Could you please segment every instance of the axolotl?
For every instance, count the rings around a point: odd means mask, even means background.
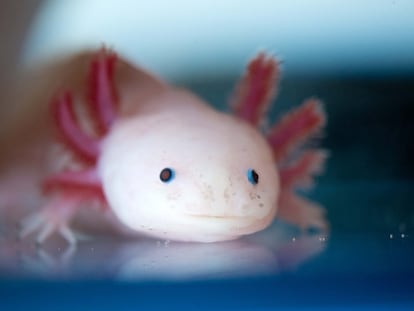
[[[141,234],[168,240],[203,242],[212,242],[230,240],[262,230],[270,224],[276,216],[301,228],[318,227],[323,229],[327,227],[322,210],[294,192],[301,187],[308,187],[322,168],[326,157],[326,151],[308,144],[323,128],[326,118],[321,102],[314,98],[306,99],[302,105],[283,116],[272,127],[266,124],[266,115],[276,94],[280,73],[280,63],[273,57],[261,52],[250,61],[244,74],[238,83],[229,104],[231,113],[219,112],[189,91],[172,86],[151,74],[128,63],[112,51],[104,48],[88,54],[84,73],[76,78],[83,84],[86,95],[65,85],[55,90],[49,104],[51,120],[54,124],[56,141],[61,143],[73,157],[43,178],[40,186],[48,202],[24,220],[21,235],[25,236],[37,232],[37,241],[41,243],[54,233],[59,233],[70,243],[76,243],[76,237],[70,225],[76,214],[93,201],[98,201],[102,210],[114,214],[121,225]]]

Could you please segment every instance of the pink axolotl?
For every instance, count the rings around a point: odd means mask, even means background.
[[[318,148],[304,148],[309,140],[319,133],[325,122],[325,115],[321,103],[315,99],[309,99],[267,130],[262,130],[264,117],[275,94],[280,74],[279,63],[273,58],[261,52],[249,63],[245,74],[238,84],[230,103],[232,114],[218,112],[190,92],[173,87],[118,58],[116,54],[104,48],[88,56],[86,95],[82,100],[79,89],[58,91],[51,101],[50,108],[61,141],[74,156],[56,171],[43,178],[42,187],[44,195],[50,198],[45,206],[23,221],[22,236],[37,232],[37,242],[43,242],[53,233],[60,233],[70,244],[77,241],[69,225],[78,211],[91,201],[99,201],[104,210],[112,212],[122,225],[139,233],[164,239],[183,241],[210,242],[230,240],[262,230],[277,216],[304,229],[314,226],[324,229],[326,225],[321,209],[295,194],[295,189],[311,185],[314,175],[320,172],[327,154]]]

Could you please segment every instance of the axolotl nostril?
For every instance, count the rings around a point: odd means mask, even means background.
[[[275,94],[280,72],[277,60],[261,53],[250,62],[244,75],[238,84],[230,103],[231,115],[217,111],[188,91],[171,86],[122,60],[114,53],[103,48],[97,52],[89,54],[85,87],[87,95],[82,101],[74,101],[79,94],[69,89],[57,92],[50,102],[50,110],[61,141],[73,155],[76,166],[67,165],[45,178],[42,185],[44,194],[51,198],[44,207],[24,221],[22,236],[38,231],[38,241],[42,242],[54,232],[59,232],[72,244],[76,239],[69,225],[80,208],[92,200],[97,201],[117,217],[121,224],[137,232],[156,237],[184,241],[213,242],[233,239],[265,229],[278,216],[303,228],[314,226],[324,228],[326,224],[320,209],[294,193],[296,188],[309,185],[320,170],[326,157],[324,150],[304,148],[308,140],[320,131],[325,122],[325,115],[319,100],[310,99],[281,118],[278,123],[264,130],[263,121]],[[83,112],[77,109],[83,105]]]

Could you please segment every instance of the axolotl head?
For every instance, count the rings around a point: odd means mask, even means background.
[[[279,190],[279,179],[271,150],[264,138],[257,130],[248,124],[231,116],[213,110],[194,96],[183,92],[172,92],[159,97],[147,104],[146,108],[132,117],[122,119],[117,122],[104,142],[99,165],[104,191],[110,206],[115,214],[123,224],[139,232],[164,239],[187,241],[209,242],[229,240],[264,229],[273,219],[276,213]]]

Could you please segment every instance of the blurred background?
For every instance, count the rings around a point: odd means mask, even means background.
[[[369,271],[383,275],[412,276],[414,272],[412,261],[413,249],[408,246],[414,235],[414,143],[414,2],[410,0],[331,1],[327,0],[257,1],[196,1],[184,0],[168,1],[156,0],[150,1],[104,0],[40,1],[28,0],[19,2],[7,0],[1,2],[0,19],[0,84],[3,98],[17,78],[27,69],[82,49],[99,47],[103,44],[113,48],[120,54],[173,83],[188,87],[220,109],[225,109],[226,101],[246,62],[260,50],[270,51],[283,61],[283,73],[279,96],[270,117],[272,121],[277,119],[278,114],[300,103],[307,97],[316,96],[323,100],[328,114],[328,123],[322,145],[332,153],[325,174],[319,178],[319,185],[309,196],[326,206],[332,229],[332,238],[327,251],[315,261],[303,267],[301,271],[327,274],[340,271]],[[11,104],[2,99],[0,111],[2,118],[7,116]],[[390,245],[391,236],[399,240]],[[360,260],[357,253],[365,256]]]

